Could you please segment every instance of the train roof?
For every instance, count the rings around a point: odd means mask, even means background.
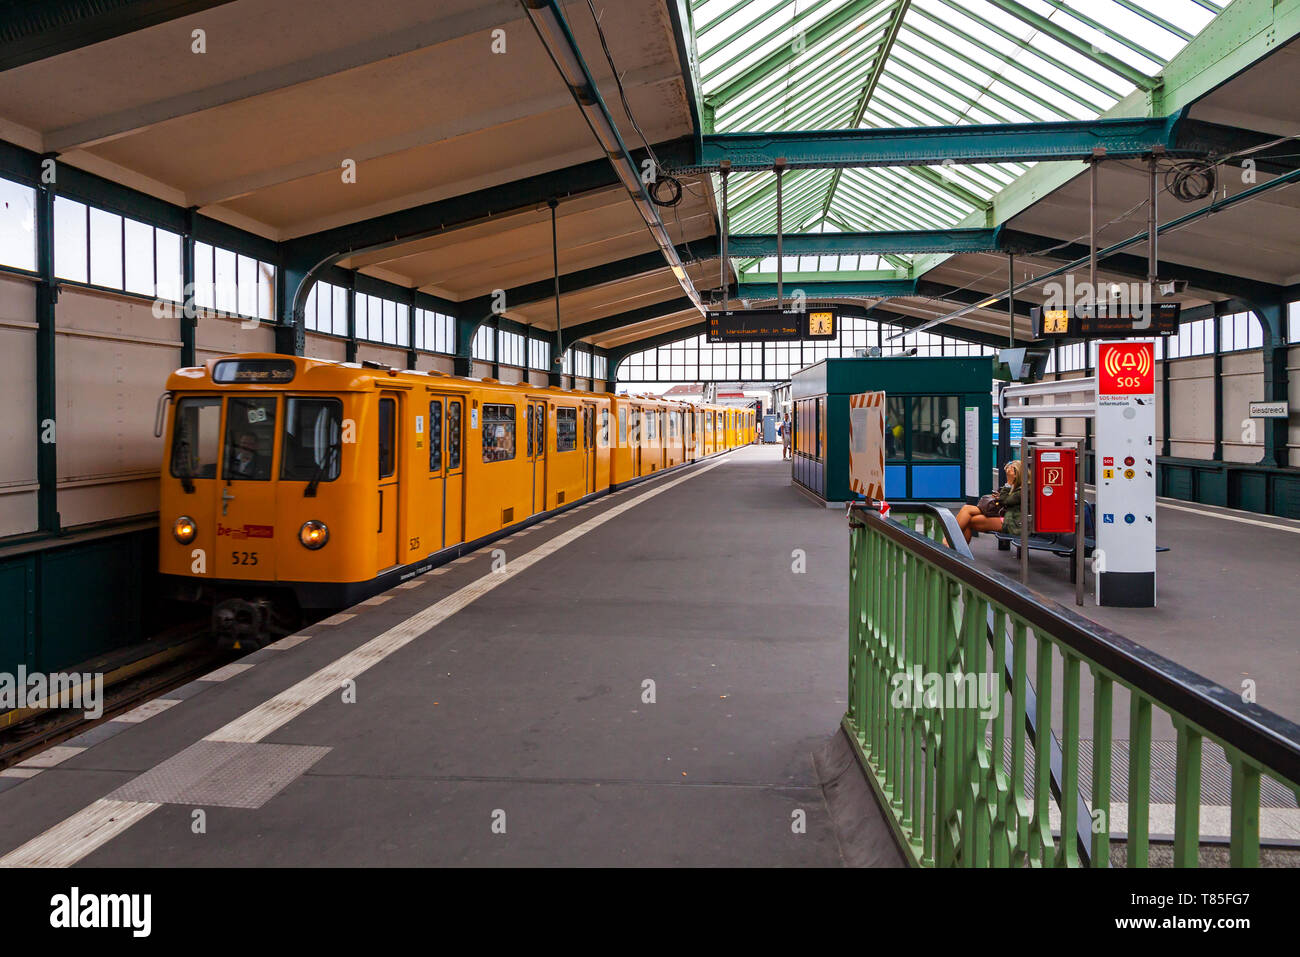
[[[617,395],[580,389],[564,389],[553,385],[541,386],[525,383],[505,383],[493,378],[470,378],[434,371],[399,369],[371,361],[354,362],[270,353],[242,353],[218,356],[207,360],[203,365],[175,370],[168,378],[166,388],[171,391],[191,391],[215,389],[292,389],[310,391],[369,391],[396,383],[408,387],[419,385],[461,391],[484,387],[518,393],[587,396],[609,400],[645,403],[677,408],[722,409],[735,407],[712,403],[693,403],[667,397],[638,394]]]

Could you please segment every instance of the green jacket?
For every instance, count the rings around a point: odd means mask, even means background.
[[[997,499],[1004,507],[1003,524],[1002,531],[1009,534],[1020,535],[1021,509],[1021,485],[1013,488],[1009,485],[1004,485],[998,494]]]

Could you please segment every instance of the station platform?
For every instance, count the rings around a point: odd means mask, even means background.
[[[312,626],[48,751],[0,776],[0,864],[109,866],[746,865],[820,866],[901,862],[883,819],[853,821],[854,849],[842,848],[813,758],[832,741],[845,707],[847,552],[843,516],[800,505],[776,446],[750,446],[583,505]]]

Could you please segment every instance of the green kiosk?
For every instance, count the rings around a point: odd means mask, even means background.
[[[861,499],[849,489],[849,407],[852,394],[876,391],[886,392],[886,428],[885,497],[890,501],[972,502],[992,490],[992,403],[993,357],[965,358],[892,357],[827,359],[799,371],[791,379],[794,481],[828,503]]]

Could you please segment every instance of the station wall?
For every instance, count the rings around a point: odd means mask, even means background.
[[[34,532],[37,528],[37,476],[34,450],[37,442],[36,392],[34,379],[36,363],[35,283],[25,279],[0,277],[0,381],[5,382],[4,398],[5,414],[0,417],[0,537]]]

